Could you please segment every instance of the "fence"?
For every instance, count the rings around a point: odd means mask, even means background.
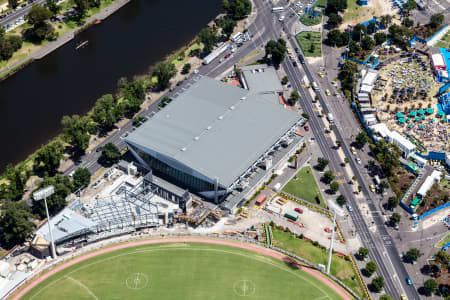
[[[435,208],[419,216],[418,215],[418,220],[421,220],[439,211],[448,207],[450,207],[450,202]]]

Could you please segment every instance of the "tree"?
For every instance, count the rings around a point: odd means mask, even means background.
[[[384,27],[388,27],[388,26],[392,21],[392,17],[389,15],[384,15],[380,17],[380,23],[383,24]]]
[[[294,104],[299,100],[300,96],[298,91],[296,90],[292,91],[292,92],[290,96],[290,101]]]
[[[367,135],[364,131],[360,131],[355,138],[358,143],[359,147],[362,148],[369,140],[368,136]]]
[[[188,63],[184,64],[184,65],[181,72],[182,74],[186,74],[189,73],[189,72],[191,68],[191,64],[189,63]]]
[[[311,43],[309,51],[310,53],[314,53],[315,49],[315,44],[313,43]]]
[[[14,167],[9,164],[6,168],[4,175],[5,180],[8,184],[3,183],[0,187],[0,197],[4,199],[11,200],[20,200],[24,192],[26,181],[27,179],[22,169],[18,167]]]
[[[90,138],[89,132],[94,129],[94,125],[91,119],[87,116],[81,117],[77,115],[71,116],[64,116],[61,122],[63,129],[63,137],[65,141],[71,144],[75,153],[83,153],[88,146]]]
[[[222,34],[228,39],[233,32],[236,25],[237,24],[236,21],[230,18],[229,18],[221,17],[223,18],[219,18],[216,22],[217,26],[219,26],[222,30]]]
[[[48,9],[42,6],[38,5],[34,5],[29,12],[26,17],[28,23],[34,27],[31,28],[31,32],[38,40],[47,39],[52,40],[56,38],[55,32],[52,26],[47,21],[53,16],[52,12]]]
[[[418,261],[417,260],[418,258],[422,256],[422,254],[419,249],[415,248],[410,248],[406,253],[406,257],[412,262]]]
[[[203,29],[202,29],[198,35],[199,41],[204,45],[203,49],[205,53],[207,53],[211,52],[211,51],[218,40],[217,34],[217,30],[215,28],[207,27]]]
[[[317,160],[318,166],[317,164],[316,168],[322,171],[325,169],[329,162],[328,160],[322,157],[319,157]]]
[[[334,193],[336,193],[339,189],[339,183],[335,181],[334,181],[330,183],[330,190]]]
[[[382,194],[385,190],[386,189],[390,186],[389,185],[386,181],[381,181],[379,185],[379,192]]]
[[[86,168],[77,168],[73,175],[73,188],[75,191],[81,188],[89,185],[91,179],[91,175],[90,171]]]
[[[268,41],[265,47],[265,51],[266,57],[271,56],[272,62],[277,66],[284,60],[286,51],[287,49],[285,40],[281,39],[279,39],[276,41],[272,40]]]
[[[62,144],[58,141],[56,141],[45,146],[39,149],[36,154],[33,165],[33,169],[37,172],[43,172],[48,174],[46,175],[52,176],[56,174],[58,167],[59,169],[60,162],[63,157],[64,152],[64,148]]]
[[[341,207],[345,205],[347,201],[346,197],[344,195],[340,195],[338,196],[336,202],[337,200],[338,205],[342,206]]]
[[[63,209],[66,205],[66,199],[68,195],[72,192],[73,188],[72,183],[68,177],[58,174],[53,177],[46,177],[40,184],[38,189],[44,188],[50,185],[54,185],[55,193],[47,198],[47,202],[49,213],[52,216],[56,214]],[[40,216],[41,219],[46,217],[45,206],[44,201],[40,200],[33,200],[33,212]]]
[[[175,65],[171,63],[161,62],[156,65],[152,73],[152,75],[157,77],[158,82],[158,86],[160,90],[163,90],[167,88],[169,84],[171,78],[176,75],[176,70]]]
[[[376,32],[378,33],[375,33],[374,37],[375,43],[376,45],[380,45],[381,44],[387,40],[387,36],[386,34],[381,32]]]
[[[249,14],[250,14],[252,6],[251,7],[251,2],[248,0],[232,0],[234,1],[223,0],[222,2],[222,6],[224,9],[233,19],[238,20],[243,18]]]
[[[342,17],[335,13],[330,13],[332,14],[329,14],[327,23],[330,29],[336,28],[342,21]]]
[[[444,265],[448,265],[450,262],[450,254],[446,252],[441,250],[442,251],[437,252],[434,257],[435,257],[435,261],[440,264]]]
[[[391,143],[387,143],[385,140],[381,139],[376,144],[373,150],[374,153],[380,163],[383,170],[388,177],[392,174],[392,170],[399,165],[399,159],[401,151],[396,144]]]
[[[357,254],[363,259],[367,258],[368,254],[369,254],[369,250],[367,248],[361,247],[360,247]]]
[[[373,47],[374,43],[374,41],[370,36],[366,36],[362,39],[361,43],[361,47],[365,50],[369,50]]]
[[[111,165],[119,161],[121,154],[119,150],[115,145],[111,143],[107,143],[102,150],[101,160],[103,160],[106,164]]]
[[[337,140],[336,143],[336,148],[338,149],[342,146],[342,142],[339,140]]]
[[[348,164],[350,160],[348,159],[350,158],[346,157],[344,159],[344,163],[347,164]]]
[[[349,36],[350,35],[346,32],[342,32],[337,29],[332,29],[334,30],[330,30],[327,35],[327,42],[330,46],[334,46],[341,47],[345,45],[347,45]]]
[[[338,78],[340,79],[342,88],[345,90],[347,90],[351,91],[353,89],[354,85],[354,79],[357,69],[357,65],[349,60],[347,60],[342,67],[339,73]]]
[[[344,12],[344,11],[347,7],[347,0],[328,0],[327,2],[326,13],[328,14],[340,12]]]
[[[380,292],[384,287],[384,278],[380,276],[373,278],[371,285],[374,291],[376,292]]]
[[[8,0],[8,4],[9,8],[15,9],[18,5],[18,2],[20,1],[16,0]]]
[[[413,10],[417,8],[417,5],[415,1],[413,0],[408,0],[407,2],[403,4],[402,9],[407,11],[409,14],[409,11]]]
[[[432,294],[436,292],[438,288],[438,284],[435,279],[431,278],[424,282],[424,287],[427,293],[428,294]]]
[[[399,202],[397,198],[398,197],[392,196],[388,198],[388,207],[391,209],[393,209],[398,206],[398,202]]]
[[[393,300],[392,297],[386,294],[385,294],[381,296],[380,296],[379,300]]]
[[[371,261],[368,261],[366,265],[365,270],[370,276],[374,274],[377,270],[377,266],[375,262]]]
[[[443,23],[444,19],[444,15],[439,13],[431,16],[430,19],[429,25],[433,28],[435,28],[439,26]]]
[[[400,223],[401,215],[397,213],[393,213],[390,218],[389,220],[392,225],[394,226],[398,225],[399,221]]]
[[[404,26],[408,27],[408,28],[413,26],[414,25],[414,21],[409,18],[405,18],[403,22]]]
[[[330,183],[334,180],[335,176],[336,175],[332,172],[334,171],[329,170],[324,173],[324,182],[329,183]]]
[[[122,115],[116,110],[115,101],[111,94],[107,94],[98,99],[97,100],[93,110],[92,118],[102,129],[106,131],[110,130],[119,119]]]
[[[57,5],[58,1],[56,0],[46,0],[46,5],[47,7],[53,14],[54,15],[58,14],[59,10],[60,12],[61,7]]]
[[[74,0],[76,6],[78,11],[79,11],[82,16],[85,15],[86,11],[89,9],[90,5],[89,0]]]
[[[289,80],[287,76],[284,76],[281,81],[282,85],[286,85],[287,84]]]
[[[129,82],[125,79],[119,81],[119,87],[125,101],[124,109],[118,102],[116,105],[117,114],[117,118],[121,118],[123,114],[122,110],[126,110],[127,115],[132,115],[140,110],[140,105],[144,102],[145,98],[145,91],[143,82],[140,80],[135,80]],[[176,70],[173,70],[174,74],[176,73]],[[158,77],[158,85],[160,79]]]
[[[25,241],[25,238],[32,232],[34,228],[34,224],[30,220],[32,216],[31,214],[22,203],[9,201],[6,201],[2,207],[0,218],[0,226],[2,229],[2,235],[3,239],[8,247],[12,247]]]

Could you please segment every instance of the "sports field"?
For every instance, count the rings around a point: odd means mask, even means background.
[[[301,270],[279,259],[245,249],[216,244],[180,242],[129,247],[94,256],[73,265],[47,278],[19,299],[41,300],[63,299],[67,300],[76,299],[194,299],[241,299],[245,297],[249,299],[269,300],[276,299],[352,299],[340,291],[340,295],[326,284],[315,277],[322,276],[309,270]]]

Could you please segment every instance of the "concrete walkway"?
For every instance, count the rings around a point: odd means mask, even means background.
[[[74,38],[77,31],[88,24],[97,20],[103,20],[105,19],[126,4],[132,0],[117,0],[109,6],[95,15],[89,18],[84,24],[73,29],[60,37],[55,41],[49,43],[41,48],[35,52],[24,58],[12,65],[0,71],[0,77],[7,73],[12,69],[14,69],[19,66],[30,60],[36,60],[41,59],[53,51],[60,47]]]

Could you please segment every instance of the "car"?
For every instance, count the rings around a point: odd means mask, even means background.
[[[97,147],[95,151],[97,152],[101,152],[103,149],[103,147],[101,146],[99,147]]]
[[[403,294],[401,296],[401,300],[407,300],[407,296]]]
[[[362,163],[360,158],[358,157],[356,157],[356,162],[361,165]]]
[[[356,150],[354,146],[351,146],[351,151],[353,155],[356,155]]]
[[[294,67],[297,67],[297,62],[295,61],[293,61],[292,64]]]
[[[227,53],[225,56],[225,59],[229,58],[231,55],[231,53]]]
[[[302,55],[300,53],[298,56],[299,61],[303,64],[305,63],[305,61]]]
[[[325,92],[327,96],[330,96],[331,94],[329,90],[327,88]]]
[[[183,80],[181,80],[177,82],[176,86],[180,86],[183,82]]]
[[[28,4],[22,4],[21,7],[24,7]]]
[[[294,49],[297,54],[299,53],[299,48],[297,47]]]
[[[318,72],[318,74],[322,79],[324,76],[325,75],[321,72]]]
[[[221,57],[219,61],[221,64],[224,60],[223,56],[222,59]]]
[[[347,205],[347,208],[350,213],[351,211],[352,213],[353,209],[351,205]]]
[[[406,281],[408,285],[413,285],[412,281],[409,276],[408,278],[407,276]]]
[[[306,124],[304,127],[305,131],[309,131],[309,128]]]
[[[376,189],[375,191],[375,186],[372,184],[370,184],[369,187],[372,192],[375,193]]]
[[[75,170],[71,171],[68,175],[69,177],[73,177],[73,176],[75,172]]]
[[[302,214],[303,212],[303,210],[299,208],[295,208],[294,211],[299,213]]]

